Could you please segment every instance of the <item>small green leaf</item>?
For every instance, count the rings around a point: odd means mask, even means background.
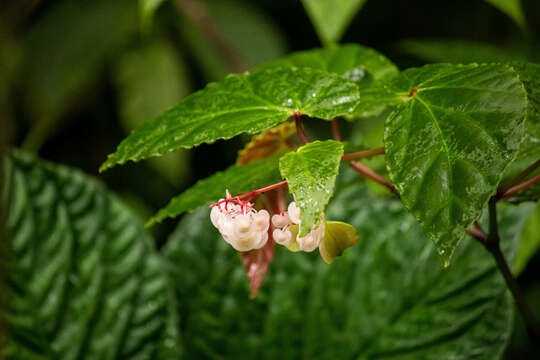
[[[278,66],[288,66],[305,67],[335,73],[357,83],[359,87],[362,98],[358,104],[353,117],[359,117],[363,118],[377,115],[388,106],[398,104],[401,99],[384,87],[383,82],[391,80],[399,74],[398,68],[387,58],[373,49],[356,44],[339,45],[331,46],[324,48],[298,52],[265,64],[259,67],[263,69]]]
[[[537,253],[540,248],[540,204],[538,204],[533,212],[527,220],[523,228],[514,263],[512,268],[515,276],[519,275],[525,268],[530,259]]]
[[[341,158],[343,154],[343,144],[333,140],[316,141],[300,147],[296,152],[291,152],[283,156],[279,162],[279,168],[282,175],[287,180],[289,189],[293,196],[301,212],[301,217],[300,236],[305,236],[319,220],[333,194],[335,181],[338,171]]]
[[[367,0],[301,0],[316,30],[321,41],[325,44],[338,42],[345,30],[356,14]]]
[[[359,98],[358,88],[356,84],[340,76],[316,70],[301,68],[279,68],[261,71],[250,74],[230,75],[221,82],[209,84],[206,88],[191,95],[178,105],[155,119],[146,122],[130,134],[118,147],[117,151],[109,156],[107,160],[101,167],[100,171],[128,161],[137,161],[153,156],[158,156],[180,148],[189,148],[204,143],[211,143],[219,139],[228,139],[242,133],[255,134],[285,121],[296,112],[310,116],[330,120],[335,117],[352,113]]]
[[[521,0],[484,0],[489,3],[507,15],[519,25],[521,29],[525,30],[526,26],[525,19],[521,4]]]
[[[387,118],[385,134],[386,159],[391,179],[399,191],[402,201],[424,227],[427,234],[433,239],[445,266],[449,264],[451,256],[460,241],[464,237],[466,228],[479,217],[490,196],[494,194],[506,168],[516,158],[523,135],[527,103],[526,93],[518,76],[511,68],[497,65],[470,65],[464,66],[441,64],[406,70],[392,85],[396,91],[402,91],[405,101]]]
[[[278,182],[281,178],[278,168],[278,160],[275,156],[258,161],[252,162],[246,165],[234,165],[222,172],[218,172],[207,178],[198,181],[195,185],[179,195],[170,200],[167,206],[163,208],[146,223],[147,227],[171,217],[175,217],[187,211],[192,211],[204,204],[212,202],[216,202],[221,198],[225,198],[225,190],[228,189],[233,196],[257,189],[263,186],[272,184]]]
[[[181,355],[178,314],[162,259],[154,248],[152,239],[126,207],[94,180],[76,170],[44,162],[17,152],[7,157],[5,173],[6,181],[5,203],[6,213],[6,240],[3,245],[5,274],[2,284],[3,303],[2,318],[8,329],[3,337],[0,356],[12,359],[95,359],[130,358],[174,359]]]
[[[355,245],[358,241],[358,234],[355,228],[349,224],[343,222],[331,221],[325,222],[325,235],[319,246],[320,255],[327,264],[331,264],[336,256],[341,256],[346,249]]]

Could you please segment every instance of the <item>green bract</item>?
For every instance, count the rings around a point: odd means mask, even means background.
[[[319,246],[320,255],[327,264],[331,264],[337,256],[341,256],[346,249],[355,245],[358,240],[358,235],[356,229],[349,224],[343,222],[333,221],[327,221],[325,224],[325,235]]]
[[[220,82],[210,84],[204,89],[189,96],[182,102],[165,113],[135,129],[118,147],[117,151],[109,156],[107,160],[101,167],[101,171],[129,160],[136,161],[149,157],[161,155],[180,148],[189,148],[203,143],[211,143],[219,139],[227,139],[242,133],[254,134],[274,126],[286,120],[296,112],[310,116],[329,120],[352,113],[359,98],[358,86],[353,82],[335,74],[304,68],[279,68],[230,76]]]
[[[465,66],[441,64],[406,70],[392,85],[393,90],[402,94],[404,102],[387,118],[385,136],[386,160],[391,179],[399,191],[403,203],[423,225],[428,235],[433,239],[445,265],[449,264],[452,253],[465,234],[465,229],[479,217],[489,198],[494,194],[506,168],[515,159],[523,138],[527,99],[523,86],[514,70],[506,66],[473,64]]]
[[[178,318],[168,280],[163,269],[162,257],[154,250],[151,238],[144,230],[139,222],[117,199],[106,192],[100,184],[77,171],[66,167],[53,165],[19,153],[8,156],[5,174],[6,178],[7,240],[4,245],[6,251],[3,320],[8,330],[3,340],[0,356],[15,359],[68,359],[141,358],[166,359],[177,358],[182,350],[179,337]]]
[[[343,144],[339,142],[331,140],[325,141],[315,141],[301,147],[295,152],[291,152],[285,155],[280,159],[279,164],[280,171],[283,177],[287,180],[290,193],[294,196],[295,201],[301,212],[300,237],[305,236],[319,220],[334,191],[335,180],[338,173],[339,165],[343,152]]]
[[[187,211],[192,211],[204,204],[212,202],[216,202],[221,198],[225,198],[225,190],[228,189],[233,196],[259,188],[263,186],[273,184],[281,179],[278,168],[278,159],[275,157],[265,159],[256,161],[246,165],[234,165],[222,172],[218,172],[211,176],[202,180],[198,181],[195,185],[178,196],[173,198],[166,207],[162,209],[147,222],[146,226],[150,226],[163,220],[168,217],[175,217]]]

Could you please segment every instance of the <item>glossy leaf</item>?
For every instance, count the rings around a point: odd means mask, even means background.
[[[331,43],[338,42],[355,15],[359,11],[367,0],[301,0],[314,26],[321,41],[326,44]]]
[[[540,203],[527,220],[523,228],[518,248],[517,249],[516,258],[512,268],[513,272],[516,276],[522,272],[531,258],[537,253],[540,248]]]
[[[391,79],[399,74],[399,70],[390,60],[380,53],[370,48],[355,44],[338,45],[322,48],[296,52],[289,55],[262,65],[260,68],[264,69],[277,66],[290,67],[305,67],[338,74],[357,83],[360,88],[366,87],[374,80],[378,81]]]
[[[521,4],[521,0],[484,0],[489,3],[510,17],[514,21],[523,29],[526,27],[524,14],[522,8]]]
[[[207,178],[200,180],[193,186],[178,196],[171,199],[167,206],[162,209],[147,222],[146,226],[150,226],[163,220],[170,217],[175,217],[187,211],[192,211],[205,204],[217,202],[221,198],[225,198],[225,192],[227,188],[233,196],[234,196],[266,186],[277,182],[281,180],[278,168],[278,160],[275,156],[245,165],[233,165],[222,172],[218,172]]]
[[[146,46],[130,50],[122,55],[118,60],[115,67],[114,81],[118,92],[120,116],[120,122],[126,134],[174,105],[190,92],[190,79],[186,65],[178,55],[172,45],[163,41],[158,41]],[[148,164],[167,179],[171,183],[177,186],[181,186],[185,184],[189,175],[189,156],[187,150],[180,150],[161,157],[149,159]]]
[[[429,237],[433,240],[445,266],[449,265],[451,255],[465,234],[466,228],[479,217],[490,196],[494,194],[506,168],[516,158],[523,136],[527,102],[526,94],[517,74],[511,68],[497,65],[471,65],[463,66],[442,64],[406,70],[394,84],[394,89],[403,93],[404,101],[387,119],[385,135],[386,160],[390,176],[405,205],[421,223]]]
[[[329,221],[325,223],[325,235],[319,246],[320,255],[327,264],[331,264],[337,256],[341,256],[346,249],[355,245],[358,241],[358,235],[356,229],[349,224],[335,221]]]
[[[340,161],[343,154],[343,144],[333,140],[315,141],[301,147],[295,152],[291,152],[283,156],[279,162],[279,168],[282,176],[287,180],[289,191],[293,196],[300,211],[301,222],[300,227],[300,236],[305,236],[319,220],[325,209],[334,191],[335,180],[338,173]]]
[[[296,112],[314,117],[330,120],[335,117],[351,113],[359,98],[358,87],[352,82],[334,74],[325,73],[318,70],[294,68],[280,68],[262,71],[250,74],[231,75],[221,82],[209,84],[206,88],[189,96],[180,104],[154,119],[146,122],[130,134],[118,147],[117,151],[110,155],[100,170],[102,171],[117,164],[123,164],[129,160],[136,161],[153,156],[158,156],[180,148],[189,148],[204,143],[211,143],[219,139],[228,139],[242,133],[255,134],[285,121]]]
[[[7,186],[5,204],[7,211],[6,227],[7,231],[5,271],[3,318],[7,326],[8,342],[2,345],[2,351],[6,358],[27,359],[84,359],[141,358],[172,359],[180,357],[179,321],[167,278],[163,270],[162,258],[153,248],[152,240],[135,217],[113,196],[109,194],[95,181],[76,170],[43,162],[21,153],[15,153],[8,157],[6,170]]]
[[[356,44],[346,44],[338,46],[331,46],[324,48],[297,52],[290,55],[265,64],[259,67],[263,69],[278,66],[289,66],[313,68],[341,75],[357,83],[362,97],[352,117],[359,117],[363,118],[377,115],[388,106],[396,105],[401,100],[395,94],[385,88],[384,83],[398,75],[400,70],[387,58],[373,49]]]
[[[280,246],[276,247],[276,256],[258,296],[253,300],[248,300],[249,290],[240,259],[210,224],[208,209],[201,209],[185,217],[164,248],[177,295],[181,317],[184,321],[186,358],[210,358],[214,356],[238,359],[292,359],[305,358],[328,359],[443,359],[475,357],[489,359],[499,359],[511,332],[513,306],[503,280],[490,256],[480,244],[470,238],[459,249],[453,267],[447,270],[443,269],[430,241],[424,236],[421,228],[399,202],[369,197],[364,186],[352,186],[343,190],[329,207],[327,213],[330,218],[350,222],[359,231],[359,242],[329,266],[315,255],[301,252],[293,253]],[[518,240],[521,226],[531,209],[527,203],[518,207],[501,208],[500,223],[505,252],[511,261]]]

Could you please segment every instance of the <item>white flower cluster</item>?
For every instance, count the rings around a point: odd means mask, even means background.
[[[266,210],[257,211],[252,208],[252,204],[248,202],[241,205],[221,199],[216,205],[212,207],[210,216],[212,223],[219,231],[225,240],[238,251],[247,251],[261,248],[268,242],[268,233],[270,216]]]
[[[276,214],[272,216],[272,225],[276,228],[273,232],[273,238],[276,243],[283,245],[289,245],[292,239],[292,232],[287,228],[292,225],[301,224],[300,215],[300,209],[297,207],[295,202],[291,202],[288,207],[288,211],[281,214]],[[321,220],[317,226],[317,223],[305,237],[300,237],[298,233],[296,240],[301,251],[310,252],[316,249],[319,245],[324,236],[324,221]]]

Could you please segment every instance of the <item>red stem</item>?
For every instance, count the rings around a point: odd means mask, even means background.
[[[498,199],[509,197],[522,190],[540,181],[540,174],[539,174],[534,177],[518,185],[514,186],[507,190],[499,196],[498,195]]]
[[[367,178],[372,180],[386,187],[391,191],[396,194],[398,194],[397,189],[389,182],[371,169],[361,163],[355,161],[349,162],[349,166],[359,173]]]
[[[512,179],[504,184],[498,189],[497,193],[497,197],[499,198],[508,190],[520,182],[540,166],[540,160],[538,160],[516,176]]]
[[[302,127],[302,123],[301,114],[297,112],[294,112],[293,117],[294,115],[295,121],[296,129],[298,136],[304,145],[308,143],[309,141],[304,132]]]
[[[339,141],[341,141],[341,138],[339,128],[338,118],[334,118],[332,121],[332,131],[334,140]]]
[[[384,147],[380,147],[380,148],[371,149],[362,151],[345,154],[343,155],[341,159],[342,161],[355,159],[368,157],[385,153],[385,151]]]

